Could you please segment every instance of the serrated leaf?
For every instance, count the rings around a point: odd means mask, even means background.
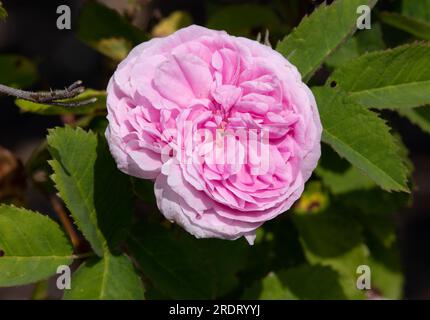
[[[61,196],[71,213],[77,225],[91,245],[97,255],[102,256],[107,249],[114,250],[119,241],[124,237],[131,218],[132,210],[131,192],[128,178],[119,171],[109,152],[105,139],[93,133],[88,133],[79,128],[75,129],[67,128],[57,128],[49,131],[48,140],[49,149],[53,159],[50,164],[54,171],[52,178]]]
[[[427,22],[419,20],[406,16],[393,12],[382,12],[379,16],[380,20],[386,24],[398,29],[407,32],[420,39],[426,40],[430,40],[430,22]]]
[[[31,85],[36,80],[37,76],[37,71],[35,65],[30,61],[26,58],[18,55],[2,54],[0,56],[0,83],[8,86],[15,87],[26,87]]]
[[[72,261],[72,248],[69,242],[60,228],[56,223],[47,217],[37,213],[11,206],[1,205],[0,210],[0,287],[5,286],[13,286],[31,283],[47,278],[52,275],[55,274],[59,265],[69,265]]]
[[[103,54],[117,61],[122,60],[131,48],[147,40],[147,37],[144,32],[138,29],[130,23],[116,11],[94,1],[89,1],[82,7],[79,19],[79,26],[77,34],[80,39],[93,48]]]
[[[72,99],[63,100],[61,101],[68,102],[77,102],[88,99],[93,98],[97,98],[96,102],[82,106],[72,107],[56,106],[52,105],[42,104],[32,102],[20,99],[17,99],[15,102],[18,107],[25,112],[29,112],[34,113],[45,115],[59,115],[72,114],[81,115],[90,113],[106,109],[106,91],[99,91],[91,89],[87,89],[86,91],[76,97]]]
[[[430,106],[425,106],[421,107],[412,109],[406,109],[398,110],[398,113],[402,116],[406,118],[412,123],[416,125],[422,129],[426,133],[430,134]]]
[[[64,299],[71,300],[144,300],[144,292],[143,285],[130,260],[125,255],[117,256],[107,254],[102,258],[95,258],[85,261],[73,275],[71,282],[71,289],[64,292]]]
[[[416,107],[430,103],[430,44],[419,44],[406,45],[390,50],[372,53],[364,55],[352,61],[335,71],[328,81],[329,84],[337,83],[338,86],[348,93],[350,99],[368,107],[383,109],[396,109]]]
[[[169,230],[160,226],[151,224],[142,224],[135,227],[128,241],[128,245],[131,253],[141,267],[144,273],[152,282],[155,288],[167,297],[174,299],[213,299],[227,294],[238,284],[235,274],[245,263],[247,245],[242,241],[231,242],[217,239],[197,239],[177,229]]]
[[[297,67],[302,75],[303,79],[308,80],[324,61],[355,32],[357,19],[358,18],[357,9],[360,5],[367,5],[372,8],[376,4],[377,0],[338,0],[328,6],[323,4],[318,7],[309,17],[305,17],[296,29],[279,43],[276,49],[281,53],[293,64]]]
[[[269,273],[262,281],[245,292],[245,299],[276,300],[294,300],[298,299],[305,300],[333,300],[346,299],[341,286],[339,276],[334,270],[329,267],[318,265],[311,266],[305,265]]]
[[[362,106],[350,101],[342,91],[328,88],[313,88],[317,100],[323,129],[322,140],[330,145],[339,154],[363,172],[376,183],[385,190],[402,191],[408,192],[407,179],[409,171],[396,140],[390,133],[389,127],[374,113]]]

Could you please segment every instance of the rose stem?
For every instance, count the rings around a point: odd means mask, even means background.
[[[58,90],[35,92],[21,90],[6,86],[7,85],[0,84],[0,93],[19,98],[25,100],[37,103],[43,103],[51,105],[63,106],[68,107],[75,107],[93,103],[98,99],[92,98],[86,100],[78,101],[57,101],[61,100],[74,98],[85,91],[85,87],[82,85],[82,81],[78,80],[72,84],[68,87],[62,90]]]

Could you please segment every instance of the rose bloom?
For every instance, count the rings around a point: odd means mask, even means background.
[[[198,238],[213,237],[227,239],[236,239],[243,236],[252,244],[255,238],[256,229],[265,222],[288,210],[300,196],[320,157],[321,123],[313,94],[302,81],[298,70],[279,53],[258,42],[197,26],[190,26],[163,38],[156,38],[137,46],[119,66],[109,82],[107,101],[109,125],[106,134],[111,152],[120,170],[132,176],[155,181],[155,193],[159,209],[168,220],[177,223]]]

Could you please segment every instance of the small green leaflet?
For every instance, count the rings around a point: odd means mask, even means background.
[[[47,278],[56,273],[58,266],[71,264],[72,260],[72,247],[65,235],[57,224],[46,216],[28,210],[17,208],[12,206],[0,205],[0,212],[0,287],[5,286],[16,286],[35,282]]]

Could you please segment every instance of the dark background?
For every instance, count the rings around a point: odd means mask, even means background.
[[[36,62],[38,67],[39,79],[30,89],[39,90],[53,88],[61,88],[79,79],[88,87],[96,89],[104,89],[112,71],[107,59],[78,40],[75,36],[74,31],[82,0],[45,1],[23,0],[4,0],[3,3],[9,14],[7,21],[0,24],[0,53],[20,54]],[[406,281],[405,299],[430,299],[430,236],[430,137],[417,128],[394,114],[390,115],[410,151],[410,155],[415,166],[414,177],[416,188],[413,195],[414,201],[413,206],[397,214],[398,230]],[[49,117],[20,112],[10,97],[0,97],[0,145],[14,152],[24,162],[47,134],[47,129],[63,123],[58,117]],[[210,1],[192,0],[157,1],[143,0],[145,11],[135,19],[135,24],[142,29],[147,29],[160,18],[175,10],[184,10],[190,13],[195,24],[205,24],[206,5],[214,4],[252,2],[267,3],[271,1],[238,1],[214,0]],[[72,30],[57,30],[56,25],[57,16],[56,9],[59,4],[69,5],[72,10]],[[33,289],[30,285],[16,288],[0,289],[0,299],[30,298]],[[317,1],[301,0],[299,6],[300,15],[304,15],[312,11]],[[106,0],[102,2],[121,11],[128,0]],[[397,5],[397,1],[381,0],[377,7],[390,8]],[[36,207],[44,205],[35,200]],[[299,21],[292,21],[293,26]]]

